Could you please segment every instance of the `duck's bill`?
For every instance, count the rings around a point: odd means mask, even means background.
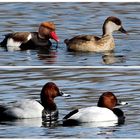
[[[119,31],[123,33],[128,34],[128,32],[122,27],[120,27]]]
[[[126,102],[118,101],[117,105],[127,105],[129,103]]]
[[[55,40],[57,42],[59,42],[59,39],[56,33],[53,31],[54,32],[50,32],[50,34],[51,38]]]
[[[68,94],[64,93],[65,92],[60,91],[60,96],[66,97],[70,97],[72,95]]]

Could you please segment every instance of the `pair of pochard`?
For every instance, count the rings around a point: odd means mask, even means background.
[[[35,100],[30,99],[26,99],[12,103],[7,106],[3,105],[0,105],[0,121],[10,120],[21,119],[42,118],[46,121],[57,121],[59,113],[58,112],[57,106],[54,101],[54,98],[58,96],[71,96],[69,95],[64,93],[60,91],[60,90],[56,84],[52,82],[47,82],[43,87],[41,91],[40,97],[41,101],[39,102]],[[117,97],[111,92],[105,92],[100,96],[98,101],[97,106],[93,106],[74,110],[67,114],[63,119],[63,124],[66,125],[74,125],[78,123],[88,122],[97,122],[114,121],[117,123],[124,121],[125,117],[123,111],[120,109],[114,107],[120,104],[125,104],[127,103],[118,101]]]
[[[102,28],[103,32],[102,36],[101,38],[93,35],[79,35],[74,37],[70,39],[65,39],[64,41],[67,46],[68,50],[73,51],[92,52],[101,52],[114,50],[115,46],[114,39],[112,33],[115,31],[119,31],[123,33],[127,34],[126,30],[123,28],[121,20],[118,18],[113,16],[109,16],[105,21]],[[47,49],[51,48],[52,44],[50,40],[51,39],[56,40],[54,41],[59,42],[59,39],[55,31],[56,30],[55,25],[53,22],[42,22],[39,27],[38,32],[16,32],[7,34],[4,39],[0,44],[0,46],[5,48],[9,51],[20,50],[34,49],[41,48],[47,48]]]

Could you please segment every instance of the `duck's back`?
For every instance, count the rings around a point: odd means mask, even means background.
[[[100,38],[96,36],[90,35],[80,35],[78,36],[77,36],[69,40],[67,39],[64,41],[68,47],[68,50],[72,51],[76,51],[74,50],[79,51],[89,51],[94,48],[92,47],[95,46],[96,46],[96,41],[100,40]]]
[[[88,108],[84,108],[77,110],[77,114],[75,111],[75,114],[74,114],[70,117],[66,119],[78,120],[80,122],[91,122],[106,121],[113,121],[113,120],[117,122],[118,120],[117,116],[113,113],[114,112],[106,108],[98,107],[86,107]]]
[[[40,103],[34,100],[30,100],[26,99],[27,100],[23,100],[18,102],[12,103],[10,107],[5,108],[5,111],[4,109],[1,113],[0,111],[0,115],[3,119],[4,117],[10,119],[8,118],[15,119],[20,119],[33,118],[42,117],[42,113],[43,107]]]

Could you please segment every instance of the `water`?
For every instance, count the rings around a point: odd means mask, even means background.
[[[74,3],[66,2],[61,2],[55,3],[48,2],[44,3],[0,3],[0,20],[1,18],[0,27],[0,40],[4,39],[2,35],[10,32],[17,31],[36,31],[40,22],[45,21],[54,21],[56,25],[57,29],[57,33],[60,39],[59,46],[57,50],[53,50],[49,53],[37,51],[11,52],[5,52],[1,47],[0,50],[1,54],[0,59],[0,65],[4,66],[7,65],[17,66],[22,65],[30,66],[33,65],[37,66],[48,65],[54,66],[58,65],[67,66],[82,66],[80,65],[86,66],[88,65],[93,66],[98,65],[102,66],[107,65],[121,65],[125,66],[130,65],[140,65],[140,51],[139,46],[140,42],[139,37],[140,39],[140,27],[139,23],[140,17],[140,3],[112,3],[99,3],[95,2],[91,3],[80,3],[72,2]],[[114,33],[115,40],[116,46],[115,51],[110,56],[106,58],[103,53],[80,53],[68,52],[64,43],[64,39],[73,37],[73,36],[81,34],[94,34],[98,36],[102,35],[102,25],[104,21],[108,16],[117,16],[122,20],[124,28],[129,32],[129,35],[118,33]],[[53,41],[55,49],[55,42]]]
[[[57,97],[55,101],[59,109],[59,121],[70,111],[77,108],[85,107],[89,106],[96,105],[98,98],[103,92],[108,91],[113,91],[120,100],[128,102],[128,105],[119,107],[124,111],[126,118],[124,125],[100,124],[91,124],[86,123],[79,126],[69,127],[63,127],[60,121],[58,125],[50,127],[43,125],[41,119],[31,119],[19,120],[12,122],[0,122],[0,137],[3,138],[140,138],[140,124],[139,126],[140,119],[140,115],[139,111],[140,105],[140,98],[139,94],[140,90],[140,69],[116,68],[89,68],[82,69],[72,68],[31,68],[33,69],[27,68],[18,68],[8,69],[0,68],[0,103],[5,104],[16,100],[25,99],[31,99],[40,100],[40,91],[42,87],[46,82],[51,81],[55,82],[63,92],[71,95],[71,97],[63,98],[65,97]]]

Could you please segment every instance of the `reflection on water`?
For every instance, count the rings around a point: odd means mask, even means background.
[[[73,2],[74,3],[68,2],[54,3],[49,2],[45,3],[0,3],[0,16],[1,20],[0,27],[0,40],[4,39],[2,35],[15,31],[35,31],[38,29],[38,25],[43,21],[54,21],[56,25],[56,31],[60,39],[60,42],[56,54],[49,54],[48,58],[48,54],[43,54],[38,51],[31,51],[30,54],[26,51],[22,52],[5,52],[1,47],[0,50],[1,54],[0,59],[1,62],[0,65],[29,65],[27,66],[36,65],[60,65],[67,66],[65,65],[77,66],[86,65],[90,66],[97,65],[107,65],[105,64],[114,65],[140,65],[139,45],[140,43],[139,39],[140,37],[140,27],[139,23],[140,17],[139,13],[140,9],[140,3],[110,3],[99,3],[95,2],[91,3]],[[117,16],[122,20],[124,28],[128,31],[129,35],[127,36],[117,32],[113,34],[115,39],[116,47],[114,56],[124,56],[126,59],[123,61],[115,57],[112,62],[112,57],[108,59],[110,61],[107,63],[103,63],[102,59],[103,53],[80,53],[68,52],[66,46],[63,41],[67,38],[70,38],[76,35],[83,34],[93,34],[101,37],[102,31],[102,25],[104,21],[108,16]],[[53,47],[57,46],[53,40]],[[50,57],[55,59],[50,61]]]
[[[4,125],[8,126],[13,125],[13,126],[17,126],[18,128],[18,126],[29,127],[41,127],[42,125],[42,119],[40,118],[34,118],[32,119],[20,119],[9,121],[4,121],[0,123],[1,125],[6,126]]]
[[[91,123],[93,122],[89,123],[84,123],[83,125],[87,127],[100,127],[105,128],[119,125],[115,122],[117,121],[109,121],[107,122],[97,122]]]
[[[104,53],[103,57],[102,55],[103,63],[108,64],[121,63],[127,62],[126,61],[126,57],[122,55],[115,55],[115,53],[113,52],[109,52],[111,53]]]
[[[42,119],[31,119],[19,120],[12,122],[0,122],[0,138],[18,138],[22,137],[27,138],[33,137],[31,138],[140,138],[139,130],[140,131],[139,123],[140,119],[140,114],[138,111],[140,107],[139,102],[140,102],[140,98],[139,94],[140,90],[139,86],[140,80],[140,69],[116,68],[107,68],[109,69],[101,68],[82,68],[77,69],[75,68],[52,68],[38,68],[26,69],[28,68],[18,69],[14,68],[12,69],[8,69],[0,68],[0,103],[5,104],[16,100],[27,99],[31,99],[40,100],[40,92],[43,85],[47,82],[52,81],[56,83],[62,91],[66,93],[71,95],[71,97],[65,98],[56,98],[55,101],[58,107],[59,113],[59,121],[53,125],[49,124],[42,123]],[[122,106],[119,107],[124,111],[126,118],[124,124],[118,125],[112,122],[96,123],[83,123],[78,126],[68,127],[62,127],[62,118],[72,110],[79,108],[91,106],[96,106],[99,96],[106,91],[110,91],[114,92],[117,97],[122,101],[128,102],[128,105]]]
[[[47,64],[55,64],[57,60],[57,49],[50,49],[52,50],[48,50],[47,52],[43,50],[39,50],[39,51],[37,55],[37,56],[39,60],[43,60],[45,63],[45,60]]]

